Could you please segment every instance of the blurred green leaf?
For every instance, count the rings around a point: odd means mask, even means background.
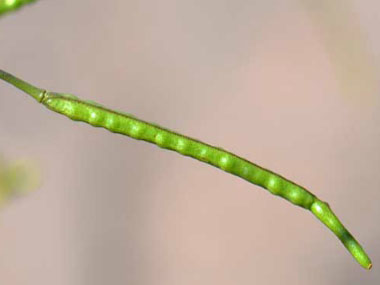
[[[16,197],[21,196],[28,192],[37,188],[40,184],[40,176],[35,165],[30,162],[25,160],[15,161],[7,163],[4,159],[0,158],[0,207],[7,203],[10,200]]]
[[[0,16],[1,16],[6,13],[9,12],[16,10],[25,5],[37,1],[35,0],[0,0]]]

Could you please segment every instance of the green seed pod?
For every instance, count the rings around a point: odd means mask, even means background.
[[[266,189],[271,193],[284,198],[294,204],[309,210],[338,237],[353,256],[364,268],[369,269],[373,266],[371,261],[361,246],[346,229],[338,219],[327,204],[319,199],[313,194],[299,185],[275,173],[223,149],[210,145],[156,125],[136,118],[126,113],[115,111],[89,101],[84,101],[72,95],[44,91],[29,84],[17,78],[10,74],[0,70],[0,78],[22,90],[51,110],[64,115],[75,121],[82,121],[97,127],[102,127],[112,132],[122,134],[139,140],[143,140],[157,145],[162,148],[171,150],[209,164]]]

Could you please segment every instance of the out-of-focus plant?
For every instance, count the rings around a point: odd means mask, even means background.
[[[16,197],[22,196],[28,192],[35,189],[39,186],[40,182],[40,176],[36,167],[32,162],[24,160],[15,161],[7,162],[0,157],[0,208],[9,201]]]
[[[35,0],[0,0],[0,16],[5,13],[16,10],[25,5],[37,1]]]

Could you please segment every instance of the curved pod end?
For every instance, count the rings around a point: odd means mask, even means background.
[[[316,199],[312,205],[310,209],[315,216],[324,224],[336,235],[351,254],[358,263],[364,268],[368,270],[372,269],[372,263],[370,259],[362,247],[348,231],[339,220],[330,208],[328,204],[320,200]]]

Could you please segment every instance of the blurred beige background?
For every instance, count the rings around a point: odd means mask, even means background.
[[[380,174],[380,94],[379,90],[380,44],[380,4],[376,1],[313,1],[309,0],[279,1],[219,1],[213,0],[173,1],[118,0],[108,1],[41,0],[37,3],[0,19],[0,67],[48,90],[69,92],[127,112],[232,151],[300,183],[328,202],[349,229],[370,253],[374,266],[371,272],[365,271],[355,262],[336,238],[308,212],[268,193],[262,189],[219,170],[154,146],[71,121],[42,107],[20,92],[4,83],[0,82],[0,152],[9,160],[20,158],[34,159],[42,171],[43,187],[2,209],[0,213],[0,284],[28,284],[85,285],[123,284],[379,284],[380,280]]]

